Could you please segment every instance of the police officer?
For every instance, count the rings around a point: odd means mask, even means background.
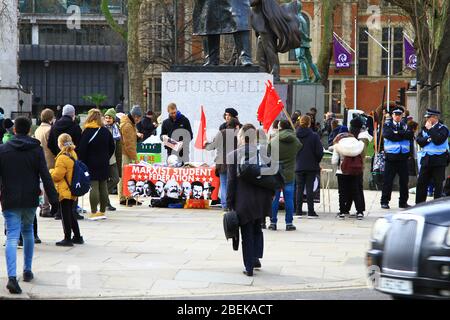
[[[414,133],[408,127],[406,123],[402,120],[404,112],[404,108],[400,106],[396,106],[392,108],[391,115],[392,118],[385,123],[383,128],[384,144],[384,149],[386,157],[384,176],[384,182],[382,190],[381,204],[381,208],[385,209],[389,209],[389,202],[391,199],[392,188],[394,179],[397,174],[399,175],[399,183],[400,191],[399,208],[408,208],[407,200],[409,195],[408,188],[409,175],[408,168],[408,159],[410,155],[410,143],[414,137]]]
[[[434,199],[441,198],[443,191],[443,186],[445,178],[445,172],[449,159],[449,145],[448,141],[449,135],[449,129],[439,121],[440,112],[434,110],[428,109],[425,115],[426,121],[425,125],[417,137],[417,143],[422,149],[418,154],[419,158],[421,155],[420,166],[420,170],[418,178],[416,194],[416,204],[426,201],[427,195],[427,189],[431,181],[433,181],[435,186]]]

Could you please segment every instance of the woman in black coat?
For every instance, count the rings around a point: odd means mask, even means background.
[[[296,191],[297,195],[297,215],[302,216],[303,192],[306,186],[306,195],[308,207],[308,218],[313,219],[318,218],[318,216],[314,209],[314,182],[321,169],[320,164],[324,154],[323,151],[323,147],[319,137],[311,128],[311,120],[310,116],[302,116],[300,119],[300,128],[297,129],[297,137],[303,145],[303,148],[297,153],[296,162],[296,169],[297,187]]]
[[[261,226],[266,216],[269,216],[273,196],[273,192],[267,189],[259,187],[245,181],[237,176],[237,165],[246,153],[251,159],[255,156],[257,148],[256,143],[256,130],[254,126],[250,124],[245,124],[239,132],[238,140],[241,147],[227,155],[228,170],[227,171],[227,207],[231,210],[235,210],[239,218],[239,224],[241,229],[243,257],[245,268],[244,273],[248,276],[253,276],[253,268],[262,268],[259,259],[263,257],[263,235]]]
[[[109,130],[103,127],[102,115],[99,109],[90,109],[88,115],[77,151],[80,159],[88,166],[91,182],[90,202],[91,208],[91,215],[88,220],[95,220],[106,219],[105,213],[108,202],[108,192],[107,181],[109,177],[109,160],[114,152],[115,148],[113,137]],[[100,211],[97,210],[100,203]]]

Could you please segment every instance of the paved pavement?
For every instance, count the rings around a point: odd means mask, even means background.
[[[61,221],[39,217],[39,234],[43,242],[35,247],[34,266],[35,280],[31,283],[20,282],[24,293],[16,298],[53,299],[101,298],[167,298],[184,297],[193,298],[214,295],[234,295],[293,292],[305,290],[314,291],[337,289],[362,288],[366,286],[364,257],[374,220],[386,213],[379,208],[380,192],[366,191],[367,217],[361,221],[351,218],[341,221],[334,218],[338,205],[336,190],[331,190],[331,213],[322,213],[323,207],[316,208],[320,216],[319,220],[295,219],[296,231],[286,233],[284,223],[278,223],[278,231],[264,230],[265,246],[262,268],[252,279],[242,274],[242,252],[233,251],[231,242],[224,239],[221,210],[194,210],[150,208],[146,206],[120,209],[108,215],[108,219],[103,221],[80,221],[80,228],[87,244],[70,248],[55,247],[54,243],[63,237]],[[7,279],[5,257],[0,254],[0,298],[11,298],[5,287]],[[22,250],[18,252],[18,269],[22,268]],[[4,244],[5,238],[2,233],[0,240]],[[392,198],[397,200],[398,194],[394,193]],[[113,204],[117,204],[117,199],[112,197]],[[88,198],[83,202],[87,209]],[[280,222],[284,221],[282,212]]]

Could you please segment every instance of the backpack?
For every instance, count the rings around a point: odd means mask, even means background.
[[[249,158],[248,153],[248,147],[246,144],[246,149],[245,158],[240,161],[242,162],[238,164],[237,176],[245,181],[254,185],[260,187],[273,191],[277,191],[284,187],[284,177],[281,171],[280,167],[276,173],[269,175],[265,174],[261,174],[264,169],[269,167],[269,164],[266,164],[261,161],[259,145],[256,153],[256,157]]]
[[[65,178],[68,185],[73,196],[79,197],[84,195],[89,192],[90,188],[91,188],[89,171],[87,166],[82,161],[74,159],[73,157],[69,156],[74,162],[72,180],[70,184],[67,179]]]
[[[362,175],[363,173],[363,162],[362,157],[363,156],[359,155],[358,156],[352,157],[345,156],[341,164],[341,169],[343,174],[346,175],[355,176]]]

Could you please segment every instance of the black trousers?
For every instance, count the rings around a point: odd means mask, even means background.
[[[434,183],[434,200],[442,197],[445,178],[445,173],[446,167],[442,166],[436,167],[422,166],[419,173],[416,191],[416,204],[418,204],[426,201],[427,197],[427,189],[431,181],[435,182]]]
[[[243,260],[246,271],[253,272],[254,265],[256,260],[263,257],[264,242],[263,238],[263,234],[261,226],[263,219],[258,219],[244,225],[240,226],[242,239],[242,244]]]
[[[399,205],[406,205],[408,200],[409,195],[408,188],[409,177],[408,166],[408,160],[402,161],[386,161],[385,164],[384,181],[382,191],[381,204],[389,204],[391,197],[394,177],[398,174],[399,176],[399,184],[400,194]]]
[[[355,203],[355,207],[358,213],[363,213],[365,210],[365,203],[361,180],[362,180],[362,176],[357,176],[343,175],[337,174],[338,181],[339,205],[340,213],[349,213],[351,209],[353,201]]]
[[[298,214],[302,212],[303,202],[303,194],[306,185],[306,195],[308,207],[308,213],[314,213],[314,183],[317,173],[314,171],[303,171],[296,173],[297,180],[297,188],[296,193],[297,197],[297,207],[296,209]]]
[[[61,213],[64,234],[66,241],[71,239],[72,230],[75,237],[80,237],[80,231],[78,223],[74,209],[75,202],[72,200],[65,199],[60,201]]]

